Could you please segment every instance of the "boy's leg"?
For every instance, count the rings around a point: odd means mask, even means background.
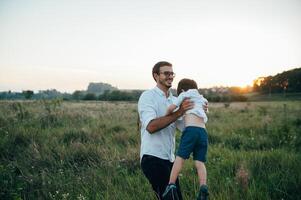
[[[175,184],[168,184],[165,191],[164,192],[162,196],[163,198],[161,199],[166,200],[179,200],[178,194],[177,190],[178,190]]]
[[[198,128],[192,127],[186,127],[182,134],[177,154],[172,170],[170,178],[169,183],[175,183],[176,180],[183,166],[185,159],[188,159],[191,153],[193,152],[195,144],[197,140],[197,134],[194,132],[199,129]]]
[[[207,174],[205,164],[202,162],[197,160],[196,159],[195,164],[197,171],[200,185],[200,189],[197,200],[207,200],[208,198],[209,193],[208,192],[208,188],[206,182],[207,178]]]
[[[183,200],[182,193],[181,195],[181,190],[180,186],[179,179],[177,179],[176,184],[177,188],[177,192],[179,199],[179,200]]]
[[[208,189],[207,185],[202,185],[200,188],[200,190],[198,195],[197,200],[208,200],[209,192],[208,194]]]
[[[178,176],[182,168],[184,161],[184,159],[178,156],[177,156],[174,163],[173,164],[171,172],[168,186],[166,188],[164,193],[163,194],[163,200],[178,200],[182,199],[181,191],[180,190],[179,185]]]
[[[207,175],[205,164],[207,155],[208,147],[208,138],[206,130],[202,128],[200,128],[198,132],[198,137],[197,142],[194,148],[193,153],[193,157],[195,161],[195,164],[197,171],[199,179],[200,186],[202,185],[206,185]]]
[[[166,188],[162,196],[163,198],[163,200],[183,200],[180,187],[179,180],[177,177],[176,180],[174,183],[169,183]],[[173,163],[171,163],[170,167],[171,172],[174,165],[175,167],[175,162]],[[171,174],[173,172],[169,173]]]
[[[185,160],[182,158],[178,156],[177,156],[173,165],[172,170],[170,176],[169,183],[171,183],[175,184],[181,170],[183,166]]]
[[[205,164],[203,162],[196,160],[195,161],[195,167],[196,167],[199,180],[200,186],[202,185],[206,185],[207,175]]]
[[[207,178],[207,174],[205,164],[207,155],[208,145],[208,138],[207,133],[205,129],[200,129],[198,141],[196,146],[195,147],[193,154],[198,175],[199,179],[200,187],[200,189],[197,200],[207,200],[208,198],[209,193],[208,192],[208,188],[206,184]]]

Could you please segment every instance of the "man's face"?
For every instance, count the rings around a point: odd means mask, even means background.
[[[172,84],[174,77],[174,75],[172,67],[168,66],[162,66],[164,67],[160,67],[160,70],[156,80],[157,80],[157,83],[167,88],[169,88],[173,85]]]

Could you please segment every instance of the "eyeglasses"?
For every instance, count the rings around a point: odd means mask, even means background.
[[[163,71],[165,72],[160,72],[160,74],[163,74],[167,77],[171,76],[174,77],[177,75],[173,72],[167,71]]]

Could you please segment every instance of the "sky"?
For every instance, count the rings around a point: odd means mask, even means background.
[[[72,92],[76,90],[85,90],[90,82],[105,82],[121,89],[147,89],[156,86],[150,71],[156,62],[164,60],[172,63],[176,75],[173,85],[174,89],[181,78],[190,78],[195,80],[200,88],[219,86],[241,86],[252,85],[253,80],[258,77],[272,75],[295,68],[301,67],[301,0],[152,0],[94,0],[0,0],[0,91],[11,91],[56,89],[63,92]]]

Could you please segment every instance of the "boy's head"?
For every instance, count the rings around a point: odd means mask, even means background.
[[[190,79],[185,79],[187,78],[180,80],[180,82],[178,83],[177,92],[178,96],[181,92],[186,91],[190,89],[198,89],[197,83],[194,80]]]

